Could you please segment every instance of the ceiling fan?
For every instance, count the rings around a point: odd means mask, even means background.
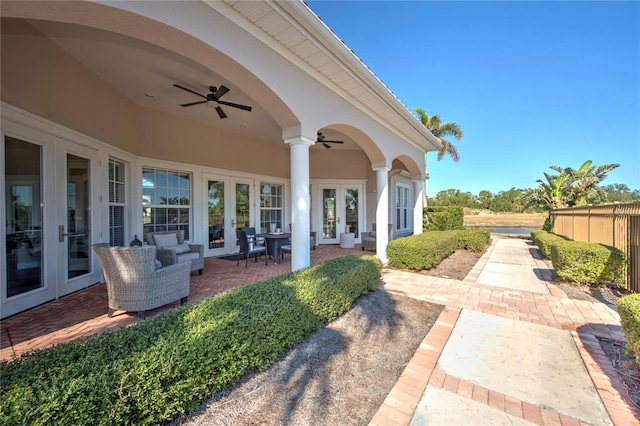
[[[185,107],[201,104],[206,104],[211,107],[215,108],[218,114],[221,119],[227,118],[227,116],[219,105],[224,105],[248,111],[252,111],[252,107],[229,102],[222,101],[219,99],[230,90],[222,84],[218,89],[214,86],[209,86],[209,92],[206,96],[192,90],[177,84],[174,84],[173,86],[189,92],[205,99],[204,101],[199,101],[179,105]]]
[[[345,143],[343,141],[327,140],[326,140],[324,134],[323,136],[322,132],[317,132],[317,137],[316,144],[322,144],[325,148],[329,149],[332,147],[327,143],[332,143],[341,144]]]

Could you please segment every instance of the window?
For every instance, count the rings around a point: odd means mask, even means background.
[[[185,240],[190,239],[191,177],[189,173],[179,172],[161,169],[143,168],[142,177],[143,199],[143,233],[160,231],[185,230]]]
[[[273,227],[274,229],[281,228],[284,232],[289,232],[288,225],[285,227],[283,223],[284,185],[282,184],[277,184],[261,182],[260,187],[260,231],[265,232],[269,232]]]
[[[410,217],[409,213],[410,197],[410,186],[400,183],[396,183],[396,230],[398,231],[410,228]]]
[[[125,198],[125,164],[115,159],[109,159],[108,174],[109,198],[109,239],[111,246],[125,246],[124,235],[125,209],[126,205]]]

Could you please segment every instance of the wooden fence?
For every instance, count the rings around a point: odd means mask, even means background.
[[[626,253],[628,261],[627,266],[627,279],[626,286],[629,291],[640,292],[640,201],[622,204],[610,204],[595,206],[588,206],[550,210],[549,217],[553,224],[552,232],[579,241],[594,242],[616,247]]]

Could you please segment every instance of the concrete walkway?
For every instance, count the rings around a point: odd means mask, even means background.
[[[640,424],[640,413],[627,396],[625,387],[600,346],[597,337],[625,341],[617,313],[603,303],[570,299],[558,288],[547,282],[553,279],[553,269],[529,240],[497,238],[463,282],[400,271],[386,270],[382,273],[386,289],[393,293],[445,305],[444,310],[373,419],[370,425],[499,425],[503,424],[538,425],[625,425]]]

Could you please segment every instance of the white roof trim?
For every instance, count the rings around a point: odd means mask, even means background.
[[[322,21],[303,1],[291,1],[279,2],[268,0],[259,2],[236,0],[224,0],[224,3],[218,1],[206,2],[212,7],[249,31],[271,47],[280,52],[287,51],[284,56],[345,99],[352,103],[365,113],[384,125],[408,143],[422,150],[428,151],[440,149],[441,144],[413,114],[349,48]],[[284,34],[288,36],[276,38],[277,34]],[[249,29],[247,23],[252,23]],[[285,45],[285,39],[290,45]],[[241,14],[243,24],[239,18]]]

